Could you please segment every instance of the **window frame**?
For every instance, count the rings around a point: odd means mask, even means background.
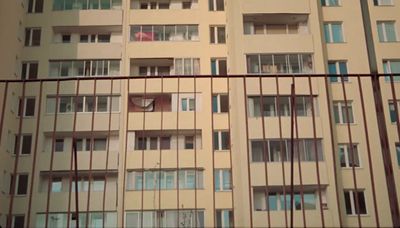
[[[41,46],[41,28],[39,27],[28,27],[26,28],[25,29],[25,39],[24,46],[27,47],[37,47]],[[35,31],[37,33],[36,35],[38,36],[38,40],[35,41],[34,38],[35,34],[34,36]]]
[[[397,35],[396,21],[392,20],[387,20],[383,21],[377,21],[376,26],[377,24],[378,38],[379,42],[384,43],[391,43],[398,42],[399,40],[398,33]],[[388,30],[387,26],[388,26],[391,25],[393,26],[394,38],[394,40],[388,40]],[[382,32],[382,36],[381,38],[381,34]]]
[[[225,58],[211,58],[211,75],[227,75],[228,73],[227,59]],[[224,61],[225,66],[225,68],[223,67],[224,65],[222,64]],[[223,73],[224,72],[226,73]]]
[[[231,169],[214,169],[214,191],[217,192],[227,192],[232,191],[232,178]],[[226,174],[228,175],[228,179],[227,181],[224,175]],[[226,188],[225,184],[227,184],[230,186]],[[225,182],[226,180],[227,182],[227,183]]]
[[[21,65],[21,79],[24,80],[37,79],[38,77],[39,65],[38,61],[23,61]],[[36,69],[36,71],[32,71],[32,69]]]
[[[353,103],[355,103],[351,100],[348,100],[347,103],[347,107],[346,106],[345,101],[333,101],[333,115],[335,119],[335,124],[354,124],[356,123],[355,119],[354,110],[353,106],[354,107]],[[349,117],[352,121],[347,120],[347,112],[343,113],[343,109],[346,109],[344,108],[348,109],[351,108],[351,112],[349,112]],[[337,109],[338,111],[337,116],[335,112],[336,110]],[[338,118],[340,119],[336,119],[336,115]],[[346,122],[344,121],[346,118]]]
[[[352,143],[353,148],[352,150],[350,148],[350,143],[339,143],[338,146],[339,160],[341,168],[362,168],[362,163],[359,148],[359,144],[355,143]],[[355,159],[355,161],[358,161],[358,166],[353,164],[357,162],[354,162],[352,160],[351,151],[352,151]],[[344,161],[345,162],[344,166],[343,166],[341,158],[342,154],[342,150],[343,151]],[[357,155],[357,159],[356,157]]]
[[[325,39],[325,43],[330,44],[335,44],[346,43],[345,32],[344,28],[343,23],[342,21],[333,21],[329,22],[324,22],[324,29]],[[333,25],[339,25],[341,34],[340,40],[336,41],[335,42],[334,36],[335,38],[333,27]],[[327,34],[330,37],[326,37]]]
[[[226,151],[230,150],[231,146],[230,134],[229,130],[214,130],[213,133],[213,148],[214,152],[219,151]],[[225,148],[222,141],[223,141],[223,134],[227,134],[227,148]],[[215,142],[215,139],[217,139],[217,142]]]
[[[24,97],[24,99],[23,101],[21,97],[19,100],[19,102],[17,116],[20,117],[22,113],[22,117],[27,118],[35,117],[36,111],[36,97]],[[33,110],[29,110],[29,113],[28,110],[28,104],[29,102],[33,102]],[[24,111],[23,112],[23,113],[20,112]],[[22,111],[21,109],[22,107]]]
[[[219,44],[226,44],[227,38],[226,25],[210,25],[209,29],[210,35],[210,44],[216,45]],[[219,32],[221,32],[223,31],[223,36],[224,38],[220,40]],[[224,30],[220,30],[221,29],[222,29]]]
[[[210,0],[208,2],[209,8],[208,6],[208,11],[215,12],[221,11],[225,11],[225,4],[224,0]],[[220,6],[221,2],[222,1],[222,9],[217,7]],[[219,2],[220,4],[218,4]]]
[[[229,113],[230,105],[229,95],[227,94],[213,94],[212,97],[212,108],[213,114],[218,114]],[[226,103],[228,109],[226,110],[222,110],[223,104],[222,106],[223,101],[227,101],[227,105]],[[226,97],[224,98],[228,100],[224,100],[223,96],[224,97]],[[217,109],[214,108],[216,107]]]
[[[345,196],[347,192],[350,202],[347,202],[346,204],[346,197],[345,197],[344,197],[346,210],[346,215],[348,216],[367,215],[368,215],[368,209],[365,194],[365,190],[363,189],[357,189],[357,191],[356,191],[353,189],[344,189],[344,196]],[[356,193],[362,193],[363,197],[362,198],[364,199],[365,211],[367,213],[357,213],[355,192]],[[347,203],[350,203],[350,208],[347,208]],[[350,214],[348,213],[347,209],[350,209]],[[360,203],[360,197],[359,200],[359,205]]]
[[[337,2],[337,4],[332,4],[332,6],[330,1],[332,0],[321,0],[321,5],[324,7],[339,7],[343,4],[341,4],[341,0],[336,0]]]
[[[328,62],[328,73],[331,74],[335,74],[339,76],[335,76],[337,77],[331,76],[329,78],[329,82],[332,83],[341,83],[343,78],[343,82],[349,82],[349,77],[344,75],[348,74],[348,65],[346,60],[329,60]],[[335,73],[333,73],[329,72],[330,70],[330,66],[331,66],[334,65],[335,67]],[[343,64],[342,66],[345,66],[345,71],[347,72],[340,72],[344,69],[342,68],[341,68],[341,64]],[[341,76],[342,74],[343,76],[343,77]]]
[[[374,0],[374,6],[394,6],[394,4],[393,0],[388,0],[390,1],[387,5],[387,2],[385,5],[384,0]]]
[[[32,14],[39,13],[43,13],[44,1],[45,0],[29,0],[28,3],[27,9],[27,13],[31,14],[32,12]],[[38,6],[38,2],[41,3],[41,6],[39,3],[39,8]]]

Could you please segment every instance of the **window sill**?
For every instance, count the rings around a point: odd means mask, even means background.
[[[226,152],[230,152],[230,149],[216,150],[214,148],[214,152],[221,153]]]
[[[379,43],[384,44],[399,44],[400,42],[400,41],[379,41]]]
[[[353,167],[342,167],[340,168],[344,171],[352,171],[353,169]],[[354,166],[355,170],[362,170],[365,168],[361,167],[355,167]]]

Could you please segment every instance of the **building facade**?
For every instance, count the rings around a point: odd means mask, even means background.
[[[17,0],[0,2],[0,95],[0,227],[137,227],[271,227],[304,226],[315,227],[400,226],[400,127],[398,106],[400,67],[400,0],[230,0]]]

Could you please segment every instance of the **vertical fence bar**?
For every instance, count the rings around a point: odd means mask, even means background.
[[[334,175],[335,188],[336,196],[337,211],[337,215],[339,220],[339,226],[342,227],[343,225],[341,210],[340,201],[339,188],[338,183],[338,179],[337,177],[339,174],[337,170],[336,153],[336,149],[335,144],[332,118],[331,103],[329,90],[328,79],[328,75],[325,75],[324,79],[325,83],[326,99],[328,111],[329,123],[330,132],[331,138],[332,158],[333,159]]]
[[[269,198],[269,188],[268,167],[268,161],[269,157],[268,154],[268,150],[266,147],[265,123],[264,110],[264,100],[263,102],[264,97],[263,92],[262,78],[260,75],[259,80],[260,100],[260,104],[262,131],[262,142],[263,150],[262,148],[263,154],[264,163],[265,181],[266,185],[264,194],[267,201]],[[267,213],[267,217],[268,227],[271,227],[270,210],[269,205],[266,205]]]
[[[6,227],[8,228],[11,227],[12,223],[13,204],[15,195],[15,191],[17,175],[18,169],[19,157],[21,145],[22,133],[23,117],[24,112],[25,92],[26,83],[27,82],[23,81],[22,90],[22,96],[19,101],[19,108],[17,112],[19,116],[19,123],[17,139],[16,147],[14,153],[15,151],[15,159],[14,164],[13,175],[11,179],[11,190],[9,208],[7,223]]]
[[[309,74],[308,78],[310,95],[309,95],[311,103],[312,119],[313,131],[314,151],[315,151],[316,165],[317,178],[319,199],[320,211],[321,217],[322,227],[325,227],[324,211],[323,210],[322,199],[320,175],[319,164],[319,158],[317,142],[316,123],[315,119],[314,100],[312,84],[311,77]]]
[[[176,120],[176,136],[177,140],[176,151],[177,172],[177,220],[178,224],[179,222],[180,214],[179,216],[180,210],[179,206],[180,200],[180,194],[179,175],[179,133],[179,119],[180,95],[180,75],[178,75],[177,82],[177,108],[176,113],[177,111]]]
[[[161,126],[160,130],[162,133],[163,129],[163,124],[164,98],[164,84],[163,86],[164,80],[164,76],[162,73],[161,78],[161,102],[160,100],[161,106],[161,113],[160,126]],[[159,176],[161,180],[162,166],[162,154],[161,139],[160,137],[160,141],[159,158]],[[159,202],[158,206],[160,214],[161,212],[161,181],[159,181]],[[161,227],[161,219],[159,219],[158,224],[159,227]]]
[[[55,138],[57,127],[58,110],[59,100],[60,81],[58,79],[57,82],[56,101],[54,119],[53,125],[52,140],[50,152],[51,152],[50,165],[50,172],[48,181],[47,192],[47,199],[45,221],[45,228],[49,227],[48,226],[48,217],[50,204],[51,196],[51,186],[53,175],[53,167],[54,155],[55,149],[54,151],[55,143]]]
[[[249,200],[250,220],[250,227],[252,228],[253,226],[253,213],[252,194],[251,177],[250,158],[249,152],[250,154],[249,145],[249,134],[248,119],[248,115],[247,92],[247,88],[246,77],[243,77],[243,84],[244,96],[245,114],[246,134],[246,141],[245,145],[246,145],[247,158],[247,162],[248,182]]]
[[[277,111],[279,126],[280,149],[281,163],[282,167],[283,183],[283,195],[285,196],[284,199],[284,205],[285,223],[285,227],[288,227],[287,214],[287,204],[286,189],[285,170],[284,159],[283,148],[282,129],[282,122],[280,112],[280,97],[279,80],[279,76],[276,76],[275,78],[276,82],[277,96],[276,103],[277,101]]]
[[[125,227],[125,201],[126,183],[126,179],[127,171],[126,169],[127,165],[127,161],[128,141],[128,136],[129,130],[128,132],[129,120],[129,107],[130,83],[130,78],[127,78],[127,95],[126,114],[125,133],[125,148],[123,172],[124,172],[123,177],[123,181],[122,200],[122,227]]]
[[[363,92],[361,80],[359,75],[357,76],[359,89],[361,106],[362,108],[363,122],[365,134],[367,150],[368,159],[370,175],[372,191],[373,196],[374,212],[376,219],[376,226],[380,228],[379,216],[378,211],[378,207],[376,199],[376,193],[374,175],[372,162],[371,153],[370,143],[369,138],[369,134],[368,127],[366,119],[365,105]]]
[[[229,145],[230,160],[231,176],[230,174],[232,192],[231,193],[232,208],[233,222],[232,226],[235,227],[235,215],[234,196],[234,190],[233,171],[232,150],[232,143],[231,138],[232,140],[231,133],[231,119],[230,114],[231,110],[230,88],[230,83],[229,76],[225,76],[227,77],[227,87],[228,105],[228,121],[229,135],[229,139],[230,147]]]
[[[113,97],[113,84],[114,80],[112,79],[111,78],[110,87],[110,93],[109,98],[110,102],[109,107],[108,125],[107,140],[106,159],[105,170],[103,195],[102,214],[102,225],[104,228],[105,224],[105,208],[106,200],[107,180],[108,175],[109,157],[110,148],[111,128],[112,113]]]
[[[194,154],[195,174],[195,184],[194,199],[195,211],[194,209],[195,216],[194,214],[195,222],[195,226],[199,226],[198,222],[197,224],[198,218],[198,214],[197,216],[198,211],[197,204],[197,197],[198,191],[197,193],[198,186],[197,181],[198,183],[198,177],[197,179],[198,174],[197,163],[197,128],[196,130],[197,113],[198,109],[197,104],[197,94],[196,74],[195,74],[193,79],[194,93],[194,101],[195,99],[194,106],[194,125]]]
[[[350,146],[349,150],[351,154],[352,165],[351,163],[352,169],[353,180],[354,182],[355,194],[353,193],[355,196],[357,219],[358,219],[359,227],[362,227],[362,224],[360,214],[359,205],[358,190],[356,174],[354,162],[354,154],[352,137],[351,130],[350,121],[349,116],[350,118],[349,109],[347,95],[346,91],[346,87],[344,83],[344,79],[342,74],[341,77],[341,81],[344,99],[346,114],[345,112],[347,123],[346,122]]]
[[[290,184],[290,191],[291,195],[290,202],[291,207],[290,208],[290,227],[293,227],[293,222],[294,216],[293,212],[294,198],[294,118],[296,105],[295,97],[296,99],[295,92],[295,86],[293,83],[291,86],[291,94],[290,98],[291,108],[291,130],[290,147],[291,145],[290,152],[291,150],[290,159],[290,164],[291,174],[290,179],[291,177]]]
[[[145,148],[147,148],[147,145],[144,146],[142,144],[141,166],[142,164],[142,178],[141,197],[141,227],[143,227],[143,222],[144,204],[144,191],[145,183],[144,172],[145,152]],[[146,110],[147,109],[143,108],[143,114],[142,133],[142,142],[144,142],[147,144],[147,140],[144,140],[145,136],[146,122]],[[147,92],[147,76],[146,74],[144,81],[144,91],[143,98],[144,102],[146,100]]]
[[[215,161],[215,147],[214,145],[217,143],[219,144],[219,139],[218,142],[217,142],[214,141],[214,116],[212,108],[212,105],[211,106],[211,124],[212,148],[213,146],[212,154],[212,183],[213,189],[212,187],[213,195],[213,212],[212,210],[213,218],[213,223],[215,227],[216,225],[216,211],[215,186]],[[211,104],[212,104],[213,96],[213,76],[211,76],[210,81],[210,92]],[[219,135],[219,131],[217,134]]]
[[[71,204],[72,181],[72,177],[73,173],[72,172],[74,157],[76,156],[74,152],[74,143],[76,143],[76,138],[75,140],[76,134],[76,127],[77,107],[77,102],[79,94],[80,82],[79,78],[78,80],[77,78],[76,92],[74,98],[74,113],[72,131],[72,141],[73,143],[71,147],[70,169],[69,172],[69,193],[68,199],[67,224],[67,228],[69,228],[70,224],[70,220]],[[76,178],[75,176],[75,184],[77,187],[78,180],[77,176]],[[77,212],[79,208],[78,206],[80,205],[76,205],[77,211],[76,209]],[[78,195],[77,190],[75,193],[77,198]]]
[[[3,130],[4,118],[5,114],[6,104],[8,92],[8,84],[10,83],[6,82],[5,81],[5,86],[3,98],[2,110],[1,111],[2,113],[0,121],[0,142],[1,144]]]
[[[40,81],[39,94],[39,100],[37,116],[36,124],[35,141],[34,149],[33,154],[32,168],[31,175],[32,176],[30,186],[28,207],[27,220],[27,227],[30,227],[31,210],[32,202],[33,186],[35,178],[36,164],[37,153],[38,149],[39,133],[41,114],[42,94],[43,83],[44,82]]]

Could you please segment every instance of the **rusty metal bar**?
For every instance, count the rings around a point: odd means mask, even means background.
[[[144,171],[145,153],[145,148],[147,148],[147,146],[148,145],[144,146],[142,144],[142,154],[141,158],[142,172],[142,178],[141,197],[141,227],[143,227],[143,221],[144,203],[144,190],[145,184]],[[146,111],[144,107],[143,109],[143,114],[142,133],[142,139],[147,145],[147,141],[148,140],[144,140],[145,131],[146,127]],[[144,80],[144,89],[143,100],[146,100],[147,94],[147,74],[146,77]]]
[[[22,90],[22,96],[19,101],[19,110],[17,110],[17,114],[19,114],[19,125],[18,129],[17,142],[15,150],[15,159],[14,164],[13,175],[11,179],[11,190],[9,208],[7,223],[6,227],[8,228],[11,227],[12,219],[13,201],[14,203],[15,191],[16,183],[18,168],[19,159],[22,137],[22,130],[24,109],[25,95],[25,89],[26,85],[25,81],[23,81]]]
[[[378,210],[378,205],[376,199],[376,193],[374,175],[372,162],[371,153],[370,143],[369,138],[369,134],[367,122],[366,118],[365,105],[363,92],[362,85],[360,77],[357,77],[358,81],[359,90],[360,96],[360,100],[362,109],[363,121],[364,128],[366,141],[367,151],[369,166],[370,175],[371,181],[372,192],[373,196],[374,212],[376,219],[376,227],[380,227],[379,217]]]
[[[233,171],[232,150],[232,146],[231,139],[232,139],[231,134],[231,119],[230,114],[231,110],[230,101],[231,101],[230,96],[230,84],[229,77],[227,77],[227,87],[228,105],[228,121],[229,135],[229,139],[230,147],[229,145],[230,161],[231,173],[230,177],[231,181],[231,189],[232,187],[231,194],[232,208],[233,222],[232,226],[235,227],[235,215],[234,194],[234,190]]]
[[[277,113],[279,125],[279,129],[280,147],[281,163],[282,167],[283,183],[283,187],[282,185],[283,191],[284,199],[284,203],[285,223],[285,227],[288,227],[287,214],[286,189],[285,171],[284,160],[283,148],[282,129],[282,122],[280,112],[280,97],[279,82],[279,78],[277,77],[274,79],[276,80],[277,96],[276,100],[277,104]]]
[[[59,99],[60,81],[57,81],[56,101],[54,119],[53,125],[52,140],[51,152],[50,165],[50,171],[48,184],[47,191],[47,198],[45,222],[45,228],[49,227],[48,226],[48,217],[50,204],[51,194],[51,187],[53,175],[53,165],[54,157],[55,149],[54,151],[55,143],[55,138],[57,123],[58,111]]]
[[[316,125],[315,116],[314,99],[312,85],[311,77],[308,78],[310,95],[311,106],[312,116],[313,133],[314,149],[316,156],[315,155],[316,161],[316,165],[317,179],[319,199],[320,211],[321,217],[322,227],[325,227],[325,222],[323,209],[322,198],[320,178],[319,161],[319,157],[317,143]]]
[[[355,162],[354,155],[353,144],[351,130],[350,121],[349,116],[350,118],[348,101],[346,91],[346,87],[344,83],[344,79],[342,74],[341,77],[341,81],[345,105],[346,113],[345,112],[347,123],[346,122],[347,127],[350,146],[349,150],[350,150],[352,162],[352,172],[354,184],[355,192],[355,198],[357,214],[358,221],[359,227],[362,227],[361,219],[360,215],[359,204],[358,191],[356,174],[355,169],[354,160]]]
[[[161,75],[161,113],[160,126],[161,126],[160,130],[162,133],[163,129],[163,123],[164,101],[164,83],[164,77],[165,76]],[[159,177],[161,177],[162,167],[162,155],[161,138],[160,140],[159,159]],[[158,182],[159,186],[159,190],[158,192],[159,198],[159,203],[158,208],[161,213],[161,181]],[[161,219],[159,219],[158,222],[158,226],[161,227]]]
[[[268,169],[268,158],[269,158],[268,154],[268,150],[266,147],[265,124],[264,109],[263,104],[264,104],[263,100],[264,96],[263,94],[262,77],[259,77],[259,81],[260,99],[261,121],[262,126],[263,152],[264,165],[265,177],[265,181],[266,185],[264,193],[267,201],[269,198],[269,188]],[[270,210],[269,205],[267,205],[267,217],[268,227],[271,227]]]
[[[196,134],[197,130],[196,129],[197,113],[198,109],[197,104],[197,93],[196,75],[194,75],[193,85],[194,87],[194,101],[195,99],[194,108],[194,114],[193,118],[194,124],[193,130],[194,129],[194,154],[195,174],[195,182],[194,201],[195,208],[194,210],[195,216],[194,214],[195,219],[195,223],[197,227],[198,226],[197,222],[198,218],[198,216],[197,194],[198,185],[197,184],[198,180],[197,176],[198,172],[197,167],[197,141]]]
[[[177,83],[177,108],[176,113],[177,111],[176,120],[176,135],[177,139],[176,152],[177,172],[177,221],[179,221],[180,214],[179,216],[180,209],[179,207],[180,199],[180,195],[179,176],[179,114],[180,96],[180,78],[178,74]]]
[[[2,137],[4,120],[6,105],[7,98],[8,92],[7,94],[8,90],[8,84],[10,83],[6,82],[4,83],[5,85],[3,99],[2,109],[1,111],[2,113],[0,121],[0,142],[1,144]]]
[[[243,78],[244,99],[245,110],[245,114],[246,134],[246,142],[247,160],[248,181],[249,201],[250,222],[250,227],[252,228],[253,226],[253,211],[252,196],[251,177],[250,158],[249,152],[250,154],[249,145],[249,136],[248,117],[248,110],[247,93],[247,89],[246,78]]]
[[[291,98],[290,96],[291,102],[291,140],[290,138],[291,146],[290,150],[291,152],[290,162],[291,174],[290,191],[291,195],[290,202],[290,227],[293,228],[294,222],[293,224],[294,215],[293,211],[294,199],[294,118],[296,106],[296,104],[295,97],[296,99],[295,90],[295,84],[292,84],[291,87]]]
[[[336,151],[334,138],[333,125],[332,114],[331,107],[331,103],[329,91],[328,79],[328,75],[325,75],[324,81],[325,81],[326,100],[327,104],[328,111],[329,123],[331,139],[332,154],[334,171],[334,177],[335,187],[336,197],[337,209],[338,209],[337,213],[339,220],[339,226],[341,227],[343,226],[342,215],[340,209],[341,209],[340,202],[339,191],[338,180],[337,175],[338,177],[339,173],[337,170],[336,153]]]
[[[38,148],[39,134],[40,122],[41,116],[41,112],[42,94],[43,82],[40,82],[39,93],[39,100],[36,124],[35,141],[34,149],[33,154],[32,168],[31,175],[32,175],[30,187],[29,200],[28,204],[27,223],[27,227],[31,227],[30,226],[31,208],[32,204],[33,186],[35,178],[36,162]]]
[[[217,223],[216,220],[216,209],[215,183],[215,147],[214,145],[220,142],[215,142],[214,139],[214,114],[212,109],[213,99],[213,77],[211,77],[210,80],[210,90],[211,110],[211,124],[212,148],[213,146],[212,155],[212,186],[213,186],[212,190],[213,194],[212,193],[213,199],[213,209],[212,214],[214,215],[213,217],[213,222],[215,227]],[[219,131],[217,134],[219,135]]]
[[[76,210],[75,212],[77,217],[76,218],[76,227],[79,228],[79,204],[78,181],[78,164],[77,151],[76,142],[74,139],[73,145],[73,149],[75,170],[75,204]]]
[[[110,145],[111,131],[112,109],[113,101],[113,84],[114,80],[112,79],[111,78],[110,86],[110,90],[109,101],[110,99],[109,110],[108,125],[107,142],[105,171],[103,195],[102,214],[102,225],[104,228],[105,224],[105,203],[106,199],[107,181],[108,172],[109,160]],[[130,111],[128,110],[127,110],[128,112]],[[128,98],[129,100],[129,95]]]
[[[78,78],[76,88],[76,92],[74,98],[74,111],[72,135],[72,141],[73,143],[71,149],[70,169],[69,174],[69,190],[68,203],[68,207],[67,218],[68,216],[67,224],[67,228],[71,227],[70,226],[70,222],[71,202],[72,182],[72,176],[73,160],[77,155],[74,151],[74,143],[76,143],[75,134],[76,136],[76,127],[77,107],[77,100],[79,93],[80,81]],[[79,185],[78,184],[78,177],[79,176],[75,175],[75,186]],[[76,212],[77,214],[79,210],[79,206],[77,203],[76,208]],[[75,192],[75,197],[78,198],[78,193],[77,188]],[[77,171],[77,166],[76,164],[75,171],[76,173]],[[76,158],[75,163],[77,163],[77,159]]]

